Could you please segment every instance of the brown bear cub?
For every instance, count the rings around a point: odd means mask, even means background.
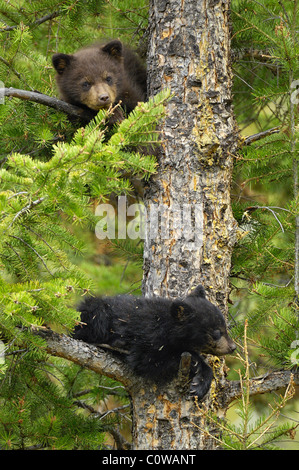
[[[135,108],[138,102],[146,100],[146,71],[138,56],[128,48],[123,46],[119,40],[114,40],[104,45],[97,44],[80,50],[72,55],[58,53],[53,55],[52,61],[57,73],[56,79],[61,99],[71,104],[88,108],[93,111],[95,116],[100,109],[107,109],[121,102],[122,109],[117,107],[108,124],[113,124],[124,119],[123,110],[127,115]]]

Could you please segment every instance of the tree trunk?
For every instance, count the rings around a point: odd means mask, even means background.
[[[163,388],[159,388],[149,383],[144,383],[142,387],[135,387],[130,391],[132,402],[133,425],[132,436],[133,437],[132,448],[136,450],[215,450],[217,441],[212,436],[217,435],[217,428],[211,426],[207,429],[205,421],[205,414],[202,413],[201,404],[189,396],[189,386],[184,389],[179,381],[175,380]],[[212,391],[213,399],[208,398],[205,402],[209,407],[215,411],[221,407],[217,394],[216,388],[212,385]],[[218,377],[217,382],[219,389],[224,387],[226,379],[222,379],[216,362],[214,369]]]
[[[229,1],[219,0],[204,1],[200,0],[150,0],[150,43],[148,57],[149,92],[152,96],[164,88],[170,88],[174,95],[168,104],[168,114],[161,127],[162,145],[160,151],[158,172],[151,181],[145,197],[145,206],[147,214],[146,237],[144,251],[144,275],[143,290],[145,296],[158,295],[173,298],[185,295],[190,288],[200,284],[204,285],[209,300],[217,304],[226,315],[232,249],[235,241],[236,225],[232,215],[230,201],[230,188],[232,169],[232,155],[237,147],[238,135],[233,114],[231,99],[231,85],[229,23]],[[215,440],[209,436],[215,431],[202,432],[206,426],[204,419],[194,401],[189,399],[188,393],[181,394],[174,382],[160,391],[149,387],[132,393],[134,416],[134,449],[215,449]],[[224,361],[210,358],[216,380],[206,401],[209,408],[217,410],[225,400],[220,387],[224,382]]]

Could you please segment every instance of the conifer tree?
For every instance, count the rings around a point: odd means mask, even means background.
[[[77,262],[89,253],[87,244],[98,220],[93,207],[100,202],[107,202],[108,196],[129,194],[132,189],[128,174],[147,181],[156,172],[158,162],[150,155],[139,154],[140,146],[157,143],[156,125],[164,114],[164,104],[170,95],[166,90],[139,108],[110,133],[105,126],[106,112],[100,112],[95,120],[83,128],[69,119],[67,113],[31,100],[0,96],[1,151],[0,166],[0,449],[92,449],[107,448],[107,434],[113,435],[116,448],[126,449],[131,446],[119,431],[119,425],[128,418],[122,413],[130,410],[127,393],[136,381],[117,359],[93,347],[74,349],[74,341],[67,337],[79,318],[75,308],[77,299],[104,286],[104,279],[96,283]],[[240,152],[233,154],[235,166],[232,188],[232,208],[238,227],[231,268],[229,321],[240,352],[239,360],[227,360],[231,370],[227,379],[220,379],[225,392],[222,404],[223,410],[236,399],[240,421],[236,424],[229,419],[222,420],[203,404],[196,411],[210,425],[205,430],[205,438],[216,447],[228,449],[274,449],[276,443],[289,437],[296,443],[296,421],[277,421],[281,411],[294,396],[294,384],[298,384],[298,280],[299,276],[298,187],[298,2],[289,0],[275,1],[233,0],[231,7],[235,113],[241,133]],[[0,78],[5,88],[11,87],[52,97],[58,96],[50,57],[55,51],[69,53],[100,38],[119,37],[125,42],[134,43],[142,51],[146,50],[148,6],[141,0],[125,1],[37,0],[33,2],[0,0]],[[256,421],[251,403],[251,396],[283,389],[282,395]],[[115,240],[114,244],[132,259],[141,258],[140,245]],[[114,413],[96,409],[109,395],[117,400]],[[105,376],[99,364],[106,364],[110,378]],[[180,52],[174,47],[171,54]]]
[[[298,98],[296,77],[298,77],[298,2],[265,2],[248,1],[233,3],[234,35],[236,108],[243,134],[247,134],[253,122],[258,133],[257,140],[246,138],[242,153],[237,157],[233,192],[235,212],[240,228],[240,241],[234,252],[234,267],[232,273],[232,280],[237,292],[247,288],[250,293],[248,324],[249,331],[256,332],[266,324],[272,333],[260,335],[260,344],[278,366],[293,368],[294,364],[294,343],[298,338],[298,204]],[[277,348],[277,336],[280,340]]]

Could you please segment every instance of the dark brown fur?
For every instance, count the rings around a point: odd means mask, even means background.
[[[97,44],[81,50],[72,55],[58,53],[53,55],[52,61],[57,73],[56,79],[61,99],[71,104],[87,107],[96,113],[103,108],[107,109],[111,106],[121,102],[122,109],[127,113],[131,112],[136,106],[138,102],[146,100],[146,71],[137,55],[128,48],[123,46],[121,42],[116,39],[104,45]],[[111,123],[123,120],[123,114],[120,109],[116,109]]]

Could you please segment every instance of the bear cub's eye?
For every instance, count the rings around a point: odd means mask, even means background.
[[[91,87],[91,85],[88,81],[84,81],[81,86],[83,87],[81,88],[85,91],[88,91]]]
[[[106,82],[110,85],[112,84],[113,80],[111,76],[107,76],[106,78]]]
[[[213,339],[217,341],[221,338],[222,335],[220,330],[214,330],[212,334]]]

